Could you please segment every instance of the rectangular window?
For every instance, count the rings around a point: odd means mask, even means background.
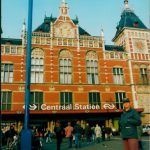
[[[61,92],[60,95],[60,105],[63,106],[67,106],[71,104],[72,106],[72,92]]]
[[[13,64],[1,64],[1,82],[4,83],[12,83],[13,81]]]
[[[10,48],[11,47],[7,46],[5,48],[5,54],[10,54]]]
[[[4,46],[1,46],[1,54],[4,54]]]
[[[121,68],[113,68],[113,75],[114,83],[117,84],[123,84],[124,82],[123,69]]]
[[[116,108],[119,109],[123,109],[123,105],[122,100],[126,97],[126,93],[124,92],[117,92],[115,93],[116,103]]]
[[[7,111],[11,110],[11,103],[12,99],[11,101],[12,97],[12,92],[8,91],[2,91],[1,94],[1,104],[2,102],[1,109],[3,111]]]
[[[91,105],[95,105],[93,106],[99,105],[101,108],[100,97],[100,93],[98,92],[90,92],[89,95],[89,104]]]
[[[22,49],[23,48],[19,47],[17,49],[17,54],[20,55],[22,54]]]
[[[30,105],[34,107],[36,107],[35,111],[36,110],[41,110],[41,106],[43,103],[43,92],[31,92],[30,95]]]
[[[144,84],[148,84],[148,79],[147,68],[140,68],[140,69],[141,83]]]
[[[11,47],[11,54],[16,54],[16,47]]]

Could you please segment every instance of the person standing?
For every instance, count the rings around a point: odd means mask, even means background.
[[[105,141],[105,129],[104,124],[101,129],[102,131],[102,141]]]
[[[101,129],[99,125],[97,124],[96,123],[95,132],[97,143],[100,143],[101,133]]]
[[[88,145],[91,141],[91,129],[88,123],[87,123],[85,127],[85,134],[87,143]]]
[[[51,131],[49,130],[45,133],[46,135],[46,143],[50,142],[51,143],[52,142],[51,135]]]
[[[9,130],[8,131],[7,130],[5,134],[7,138],[7,147],[9,148],[11,143],[13,142],[15,134],[16,135],[17,135],[17,131],[15,130],[14,125],[11,125]]]
[[[123,106],[124,110],[121,116],[119,123],[121,131],[121,135],[123,140],[124,148],[126,150],[139,150],[138,139],[137,126],[140,126],[141,125],[141,121],[140,117],[138,113],[135,109],[131,108],[131,104],[129,99],[128,98],[124,98],[126,99],[123,99]]]
[[[62,142],[63,134],[63,130],[61,126],[60,121],[56,121],[56,125],[54,129],[54,131],[56,135],[57,143],[57,150],[60,150],[60,147]]]
[[[110,141],[110,139],[112,131],[110,127],[106,127],[105,130],[107,140]]]
[[[92,127],[91,128],[92,140],[94,143],[95,141],[95,127],[94,126]]]
[[[75,147],[78,148],[82,145],[81,144],[80,142],[81,142],[82,128],[80,124],[80,121],[77,121],[75,126],[74,127],[73,134],[74,132],[75,138]]]
[[[72,148],[72,141],[73,137],[72,133],[73,131],[73,127],[71,126],[71,122],[68,122],[68,125],[65,129],[65,133],[66,137],[68,140],[68,148]]]

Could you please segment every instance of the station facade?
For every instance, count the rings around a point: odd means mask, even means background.
[[[132,101],[133,107],[141,113],[143,124],[149,124],[149,114],[150,107],[149,103],[150,91],[150,31],[129,7],[127,0],[124,0],[124,7],[116,32],[113,39],[114,45],[106,45],[103,29],[101,32],[100,36],[92,36],[87,31],[80,27],[78,18],[72,19],[70,18],[68,10],[68,4],[64,1],[61,2],[60,9],[60,15],[56,18],[51,15],[50,17],[45,16],[43,23],[36,28],[32,33],[31,69],[30,102],[30,125],[53,129],[56,120],[58,119],[64,122],[70,121],[74,122],[78,119],[81,120],[82,126],[87,122],[92,123],[98,123],[118,129],[118,121],[123,108],[122,99],[127,97]],[[1,43],[1,98],[2,120],[2,125],[14,123],[19,130],[23,125],[25,90],[26,56],[26,27],[24,22],[22,32],[21,39],[7,38],[2,38]]]

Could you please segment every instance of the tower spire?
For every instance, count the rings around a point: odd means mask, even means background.
[[[129,8],[128,4],[128,0],[124,0],[124,7],[125,9]]]
[[[24,18],[22,29],[22,32],[26,32],[26,23]]]
[[[62,0],[60,8],[60,15],[65,16],[69,15],[68,14],[68,8],[69,10],[68,5],[66,1],[67,0]]]
[[[66,0],[62,0],[62,3],[66,3]]]

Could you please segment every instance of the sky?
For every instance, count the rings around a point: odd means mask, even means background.
[[[99,36],[100,34],[101,29],[103,28],[105,37],[105,43],[108,44],[114,44],[112,43],[112,39],[114,36],[116,31],[116,27],[120,19],[121,13],[123,9],[124,5],[124,0],[65,0],[68,4],[69,8],[69,14],[72,19],[75,19],[77,15],[78,16],[79,22],[79,26],[80,26],[93,36]],[[1,12],[2,28],[3,32],[2,37],[9,38],[21,38],[21,31],[24,20],[25,20],[27,24],[28,8],[28,0],[1,0],[2,5],[0,6],[2,7]],[[62,0],[33,0],[33,24],[32,28],[33,30],[39,26],[44,20],[45,14],[48,16],[53,15],[53,17],[58,17],[59,15],[59,7],[61,3]],[[129,7],[134,10],[135,14],[139,17],[148,28],[150,28],[150,0],[129,0]]]

